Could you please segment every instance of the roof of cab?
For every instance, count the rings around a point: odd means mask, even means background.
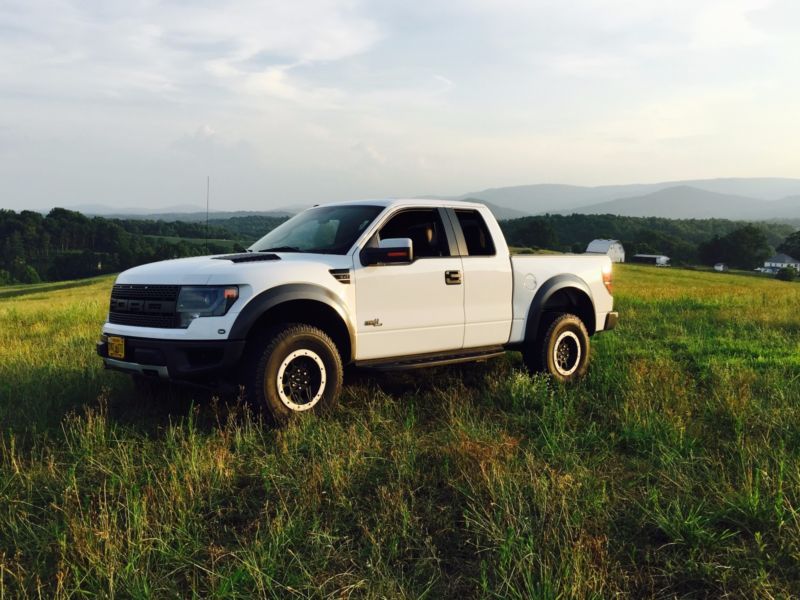
[[[419,199],[386,198],[382,199],[369,199],[350,201],[346,201],[327,203],[318,206],[368,205],[388,207],[403,206],[443,207],[460,208],[469,208],[473,209],[486,206],[480,203],[455,200],[441,199]]]

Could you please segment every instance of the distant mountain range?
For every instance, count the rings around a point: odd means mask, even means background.
[[[198,206],[170,206],[156,212],[151,209],[120,209],[104,205],[93,204],[67,207],[70,209],[91,216],[100,216],[109,218],[173,221],[196,222],[205,221],[206,213]],[[221,219],[252,216],[283,217],[291,216],[305,209],[309,206],[293,206],[282,209],[267,211],[212,211],[208,214],[210,219]],[[488,206],[498,220],[512,219],[530,215],[526,212],[496,205],[488,201],[472,199],[477,202],[482,202]]]
[[[475,198],[465,198],[464,201],[469,201],[480,202],[486,205],[498,220],[506,220],[530,216],[530,214],[523,211],[501,206],[487,200],[483,200]]]
[[[648,216],[672,218],[721,218],[735,220],[771,220],[797,223],[800,218],[800,179],[780,178],[723,178],[717,179],[674,181],[646,184],[614,185],[592,187],[556,184],[538,184],[487,189],[449,198],[485,202],[498,219],[510,219],[545,213],[562,214],[613,214],[625,216]],[[202,207],[195,205],[168,206],[162,209],[122,208],[94,204],[69,207],[85,214],[121,218],[194,221],[205,221],[206,215]],[[295,214],[306,207],[291,206],[273,210],[257,211],[210,212],[211,218],[245,217],[251,215],[280,217]]]
[[[579,207],[561,212],[567,214],[573,213],[590,214],[611,214],[642,217],[691,218],[725,218],[735,220],[762,220],[800,217],[800,196],[792,196],[779,200],[761,200],[751,197],[714,192],[688,186],[675,186],[640,196],[635,196]]]
[[[800,179],[774,178],[727,178],[723,179],[693,180],[642,184],[588,187],[553,184],[541,184],[488,189],[461,195],[457,199],[475,199],[531,215],[547,213],[564,214],[578,213],[589,214],[614,214],[626,216],[655,216],[671,218],[723,218],[735,220],[796,220],[800,218]]]

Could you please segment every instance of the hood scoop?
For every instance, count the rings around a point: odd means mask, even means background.
[[[281,260],[278,255],[270,253],[257,253],[242,253],[213,257],[217,260],[228,260],[234,263],[238,263],[259,262],[264,261]]]

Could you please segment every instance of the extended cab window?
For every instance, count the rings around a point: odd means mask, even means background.
[[[400,238],[408,238],[412,239],[414,256],[418,258],[443,257],[450,256],[448,241],[437,209],[415,209],[402,211],[391,218],[381,229],[371,243],[376,245],[381,239]]]
[[[472,210],[455,210],[456,214],[460,224],[466,243],[469,256],[491,256],[495,255],[495,249],[492,238],[484,220],[478,211]]]

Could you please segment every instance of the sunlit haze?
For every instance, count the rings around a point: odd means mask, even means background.
[[[146,208],[205,204],[206,175],[211,178],[213,208],[258,210],[353,198],[431,194],[454,195],[490,187],[548,182],[591,185],[734,176],[800,176],[800,2],[759,0],[592,1],[550,2],[524,0],[393,2],[334,0],[197,2],[5,1],[0,6],[0,207],[17,209],[90,204]]]

